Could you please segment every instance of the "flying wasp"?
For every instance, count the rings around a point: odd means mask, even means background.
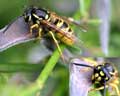
[[[91,80],[93,84],[99,85],[100,86],[93,89],[91,89],[91,91],[94,90],[103,90],[103,96],[106,96],[106,88],[108,88],[110,86],[114,89],[116,90],[117,96],[120,96],[120,94],[118,86],[119,83],[118,76],[117,77],[118,73],[115,67],[110,64],[112,63],[108,62],[105,62],[101,64],[94,63],[94,66],[82,64],[76,63],[72,63],[78,66],[88,67],[89,68],[93,69],[93,73],[91,77]]]
[[[59,41],[61,41],[61,42],[66,44],[67,45],[72,45],[76,42],[76,38],[68,22],[70,22],[70,19],[66,20],[56,14],[56,13],[48,11],[48,10],[36,7],[31,7],[26,10],[25,11],[23,15],[25,22],[29,25],[30,29],[30,33],[36,37],[40,38],[40,39],[45,37],[47,36],[52,37],[52,38],[58,49],[61,54],[61,50],[59,46]]]

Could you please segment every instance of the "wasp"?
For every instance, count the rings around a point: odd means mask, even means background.
[[[30,31],[31,34],[41,39],[41,38],[45,38],[47,36],[52,37],[53,40],[61,54],[61,50],[59,46],[59,42],[57,41],[61,41],[61,42],[66,44],[67,45],[72,45],[76,42],[76,38],[68,22],[56,14],[56,13],[48,11],[48,10],[41,8],[35,7],[31,7],[26,10],[25,11],[23,15],[24,19],[25,22],[29,25]],[[69,19],[68,21],[70,21]]]
[[[118,73],[115,67],[113,66],[112,66],[111,62],[105,62],[101,64],[94,63],[93,65],[95,66],[88,65],[76,63],[72,63],[78,66],[88,67],[89,68],[93,69],[93,74],[91,75],[91,79],[92,83],[97,85],[100,86],[92,89],[91,88],[91,92],[93,90],[103,90],[103,96],[106,96],[106,88],[108,88],[110,86],[114,89],[116,90],[117,96],[120,96],[119,87],[118,89],[119,79],[118,81],[119,77],[118,79]]]

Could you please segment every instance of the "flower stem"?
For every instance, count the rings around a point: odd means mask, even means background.
[[[45,83],[53,69],[57,63],[61,55],[60,54],[58,49],[56,49],[53,53],[53,54],[46,65],[45,66],[41,73],[38,77],[36,81],[33,85],[29,86],[28,89],[26,89],[23,93],[22,91],[22,96],[33,96],[33,93],[35,96],[36,92],[37,91],[38,91],[37,94],[40,94],[41,89],[43,88]],[[65,47],[64,45],[60,45],[61,51],[63,51]]]

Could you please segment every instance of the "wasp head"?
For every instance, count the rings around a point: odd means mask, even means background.
[[[115,73],[115,70],[113,66],[109,63],[105,63],[104,65],[106,66],[104,66],[105,68],[112,77]]]
[[[23,15],[24,16],[25,22],[31,22],[36,23],[36,22],[41,20],[45,20],[49,19],[49,12],[47,10],[40,8],[35,7],[31,7],[26,10],[25,11]]]
[[[32,19],[32,12],[33,8],[29,8],[27,9],[26,9],[23,15],[24,17],[25,22],[30,22]]]

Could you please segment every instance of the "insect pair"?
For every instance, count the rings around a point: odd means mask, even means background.
[[[77,63],[72,63],[78,66],[86,67],[87,68],[91,68],[93,71],[93,73],[91,77],[91,82],[94,84],[100,86],[93,89],[89,90],[91,91],[94,90],[98,91],[96,90],[103,90],[103,96],[106,96],[106,88],[110,87],[110,86],[116,90],[117,96],[120,96],[120,94],[118,86],[119,83],[118,76],[117,77],[118,73],[115,67],[110,64],[112,63],[106,62],[105,62],[101,64],[94,63],[93,67],[92,65],[88,65]]]
[[[61,50],[59,46],[59,41],[66,44],[66,45],[70,45],[70,46],[74,44],[77,40],[77,39],[74,33],[69,24],[69,23],[73,23],[77,25],[80,25],[72,19],[66,19],[68,18],[58,16],[56,13],[48,11],[48,10],[40,8],[35,7],[31,7],[26,10],[25,11],[23,15],[25,22],[29,25],[30,29],[30,31],[31,35],[35,35],[34,36],[39,38],[39,39],[49,36],[47,37],[52,37],[53,40],[59,51],[62,57],[62,53]]]

